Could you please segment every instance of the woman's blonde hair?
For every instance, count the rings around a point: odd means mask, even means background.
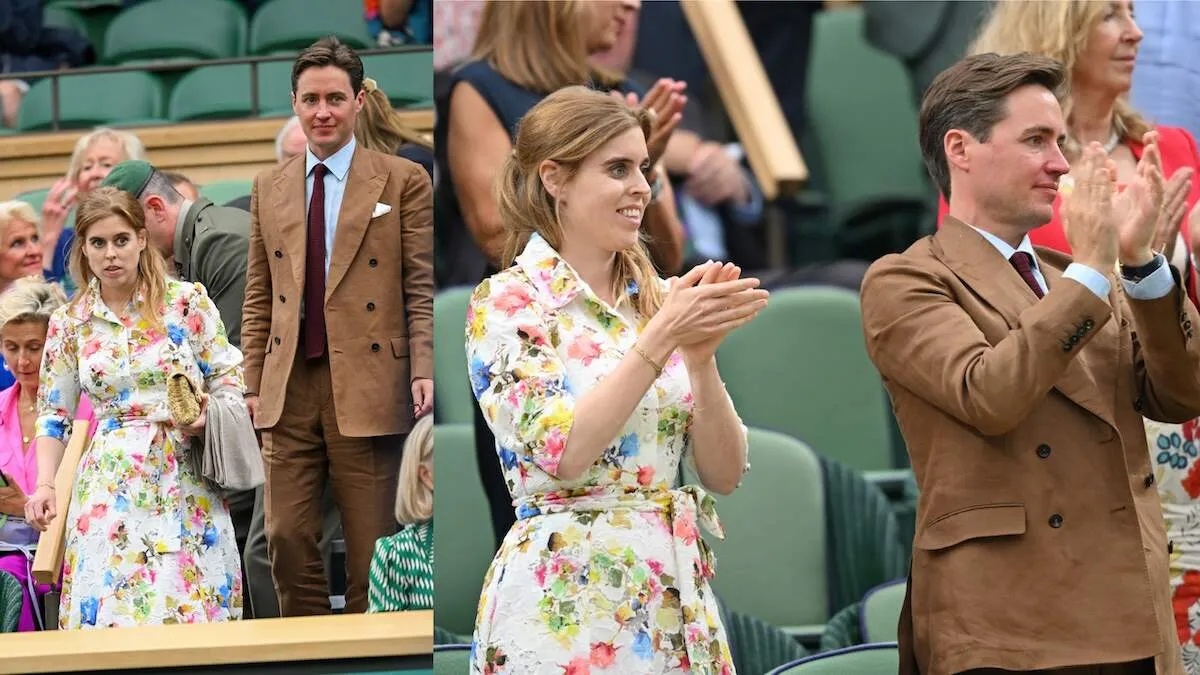
[[[20,220],[34,225],[39,234],[41,230],[41,219],[35,209],[27,202],[15,200],[0,202],[0,238],[4,235],[13,220]]]
[[[411,143],[432,151],[434,147],[428,138],[403,123],[401,117],[393,107],[385,92],[381,91],[373,79],[367,78],[363,82],[364,104],[357,116],[354,132],[357,141],[368,149],[388,154],[394,154],[403,143]]]
[[[613,89],[620,81],[620,77],[590,63],[587,44],[586,23],[587,4],[581,0],[491,0],[484,5],[471,59],[486,62],[505,78],[526,89],[545,95],[567,86],[592,84],[603,89]]]
[[[157,330],[163,330],[162,315],[165,305],[167,278],[166,264],[162,255],[153,244],[146,227],[143,206],[131,194],[115,187],[100,187],[88,193],[79,204],[75,227],[75,239],[72,245],[69,258],[71,275],[80,289],[85,289],[95,276],[88,263],[84,252],[90,228],[98,222],[113,216],[123,219],[136,233],[145,237],[147,244],[140,253],[137,268],[137,287],[135,291],[142,293],[142,300],[137,307],[138,313]],[[86,294],[81,292],[76,294],[72,304],[80,302]]]
[[[1074,72],[1092,29],[1110,8],[1109,3],[1089,0],[1006,0],[995,3],[988,19],[969,49],[970,54],[988,53],[1011,54],[1028,52],[1056,59],[1064,65],[1066,94],[1062,102],[1064,118],[1069,128],[1065,151],[1069,161],[1077,158],[1082,149],[1079,141],[1070,132],[1073,103],[1071,88]],[[1120,139],[1140,143],[1143,135],[1152,129],[1145,119],[1135,111],[1125,93],[1115,102],[1113,126]]]
[[[93,143],[101,139],[112,140],[121,146],[125,154],[125,160],[145,160],[145,149],[141,140],[131,132],[104,127],[99,127],[79,138],[75,145],[68,167],[66,178],[73,183],[77,180],[82,167],[83,156]]]
[[[433,415],[428,414],[417,420],[403,446],[395,506],[395,515],[397,522],[407,525],[428,521],[433,517],[433,493],[420,479],[420,467],[429,465],[432,461],[433,445]]]
[[[632,129],[639,129],[648,139],[652,124],[649,112],[642,108],[633,108],[620,99],[581,87],[568,87],[552,93],[528,111],[519,124],[513,149],[505,161],[496,184],[496,200],[500,217],[506,232],[503,265],[509,267],[535,232],[556,250],[561,250],[563,234],[558,212],[558,203],[543,184],[539,171],[543,161],[553,161],[566,173],[566,180],[572,179],[586,158],[619,135]],[[612,292],[618,305],[630,299],[628,284],[634,282],[637,288],[636,308],[643,317],[652,317],[661,306],[663,297],[657,272],[644,242],[639,239],[638,244],[616,253]]]
[[[39,321],[48,323],[52,313],[67,302],[67,297],[59,285],[49,282],[38,276],[28,276],[14,281],[0,296],[0,331],[10,323]]]

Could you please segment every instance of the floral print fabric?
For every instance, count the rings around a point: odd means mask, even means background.
[[[201,285],[168,279],[161,329],[154,327],[129,306],[122,319],[102,302],[95,280],[73,303],[57,310],[50,321],[42,369],[36,434],[66,440],[81,392],[93,403],[97,430],[79,465],[68,511],[59,626],[64,629],[175,623],[198,623],[238,619],[242,613],[242,578],[233,527],[224,498],[204,484],[187,459],[187,438],[170,423],[166,394],[168,375],[181,369],[215,395],[239,395],[243,388],[240,352],[229,343],[218,313]]]
[[[593,466],[572,482],[556,477],[578,397],[613,370],[634,343],[645,322],[629,306],[620,312],[601,301],[543,239],[535,235],[511,268],[484,281],[475,291],[468,311],[466,337],[472,388],[492,431],[518,517],[486,575],[475,627],[471,672],[486,674],[731,674],[734,670],[725,633],[709,583],[714,571],[713,557],[700,534],[702,527],[722,537],[711,498],[695,485],[674,490],[679,464],[688,449],[693,402],[685,365],[675,353],[616,439]]]

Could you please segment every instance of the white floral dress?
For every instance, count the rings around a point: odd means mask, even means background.
[[[554,477],[572,424],[575,399],[614,369],[633,344],[645,321],[604,304],[545,241],[535,235],[511,268],[484,281],[474,293],[468,313],[466,338],[472,388],[495,438],[518,519],[504,541],[486,577],[478,611],[471,657],[471,673],[549,675],[694,673],[698,675],[731,674],[734,670],[725,631],[709,583],[714,571],[713,556],[698,532],[702,525],[721,537],[712,499],[696,486],[674,489],[680,461],[688,447],[693,404],[687,372],[678,354],[673,355],[622,431],[598,461],[576,481],[565,481]]]
[[[81,390],[92,402],[98,427],[80,463],[68,510],[60,617],[62,629],[224,621],[242,617],[242,584],[239,555],[225,498],[204,485],[188,463],[183,434],[170,424],[166,395],[168,374],[182,368],[209,391],[242,392],[241,353],[228,342],[218,313],[201,285],[168,279],[162,332],[142,319],[121,319],[102,302],[95,281],[71,304],[59,309],[51,318],[42,366],[37,434],[65,440]]]

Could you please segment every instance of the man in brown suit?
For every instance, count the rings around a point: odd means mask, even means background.
[[[328,588],[318,545],[322,530],[321,495],[328,476],[342,520],[347,558],[347,612],[363,612],[367,606],[368,569],[376,539],[395,532],[394,502],[402,442],[416,418],[431,411],[433,306],[431,184],[427,174],[418,164],[356,146],[353,133],[356,115],[363,103],[363,65],[352,49],[328,37],[301,52],[292,71],[293,107],[307,138],[307,151],[257,176],[252,190],[250,247],[242,327],[247,389],[257,428],[262,430],[267,476],[264,494],[269,557],[283,616],[329,614]]]
[[[869,354],[883,376],[908,446],[921,492],[909,588],[900,623],[902,672],[931,674],[1009,672],[1183,674],[1169,597],[1167,541],[1142,419],[1180,422],[1200,415],[1200,319],[1170,265],[1150,247],[1163,192],[1154,133],[1147,134],[1145,152],[1125,191],[1114,187],[1115,166],[1099,142],[1090,143],[1070,168],[1060,148],[1066,137],[1060,101],[1063,72],[1059,63],[1034,55],[969,57],[937,76],[921,108],[921,146],[928,169],[948,200],[950,216],[937,233],[874,263],[863,284],[862,309]],[[1075,186],[1060,207],[1075,258],[1031,246],[1027,232],[1051,219],[1058,183],[1071,168]]]

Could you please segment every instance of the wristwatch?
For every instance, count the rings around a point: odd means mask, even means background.
[[[1165,262],[1165,256],[1156,253],[1150,262],[1145,265],[1134,267],[1123,265],[1119,266],[1123,278],[1131,282],[1139,282],[1149,276],[1160,268]]]
[[[652,203],[657,201],[664,187],[664,181],[661,170],[656,175],[655,179],[651,185],[651,192],[650,194]]]

